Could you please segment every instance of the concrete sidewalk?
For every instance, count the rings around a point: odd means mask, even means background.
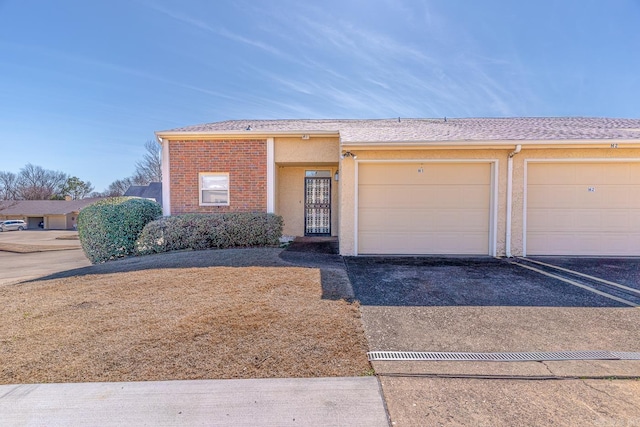
[[[217,426],[389,426],[378,379],[374,377],[349,378],[269,379],[168,381],[156,382],[37,384],[15,385],[0,385],[0,425],[5,426],[82,426],[86,425],[115,426],[194,426],[198,425]]]

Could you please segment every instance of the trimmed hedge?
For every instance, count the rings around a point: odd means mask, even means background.
[[[130,255],[135,254],[135,242],[146,224],[156,219],[162,215],[162,209],[158,203],[147,199],[124,197],[116,197],[99,201],[83,209],[78,216],[78,235],[83,249],[88,259],[94,264]]]
[[[136,243],[137,253],[142,254],[147,254],[186,249],[202,250],[200,249],[267,246],[277,246],[282,235],[283,222],[282,217],[272,214],[262,213],[223,213],[221,214],[187,214],[162,218],[151,222],[145,226]]]

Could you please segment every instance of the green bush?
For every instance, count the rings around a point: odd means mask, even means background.
[[[99,201],[83,209],[78,216],[78,234],[83,249],[88,259],[94,264],[130,255],[135,253],[135,243],[140,233],[147,223],[156,219],[162,215],[162,210],[159,204],[147,199],[123,197],[116,197]]]
[[[259,213],[225,213],[221,214],[187,214],[163,218],[150,222],[145,226],[136,243],[137,253],[144,254],[165,252],[174,250],[191,249],[195,250],[217,248],[269,246],[277,246],[282,235],[283,222],[281,217],[273,214]]]

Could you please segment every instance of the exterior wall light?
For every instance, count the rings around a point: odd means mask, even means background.
[[[347,152],[343,152],[340,157],[342,159],[350,157],[354,159],[358,158],[357,157],[357,155],[349,151],[345,151]]]

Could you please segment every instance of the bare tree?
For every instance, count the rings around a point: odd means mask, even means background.
[[[135,185],[146,185],[152,182],[162,182],[161,146],[153,140],[150,140],[145,143],[145,153],[142,160],[135,163],[135,171],[132,177],[132,180]]]
[[[122,196],[133,183],[132,178],[129,177],[125,178],[116,180],[111,183],[106,191],[102,193],[103,196],[110,197]]]
[[[65,173],[59,171],[47,170],[39,166],[35,166],[29,163],[21,169],[18,175],[17,198],[27,200],[44,200],[60,195],[62,188],[68,177]]]
[[[142,159],[135,164],[135,171],[131,176],[113,181],[104,192],[94,192],[89,195],[92,197],[114,197],[123,195],[131,185],[147,185],[152,182],[162,182],[162,176],[161,145],[152,140],[145,142],[145,153]]]
[[[15,173],[11,172],[6,172],[0,171],[0,200],[17,200],[18,181],[18,177]]]

